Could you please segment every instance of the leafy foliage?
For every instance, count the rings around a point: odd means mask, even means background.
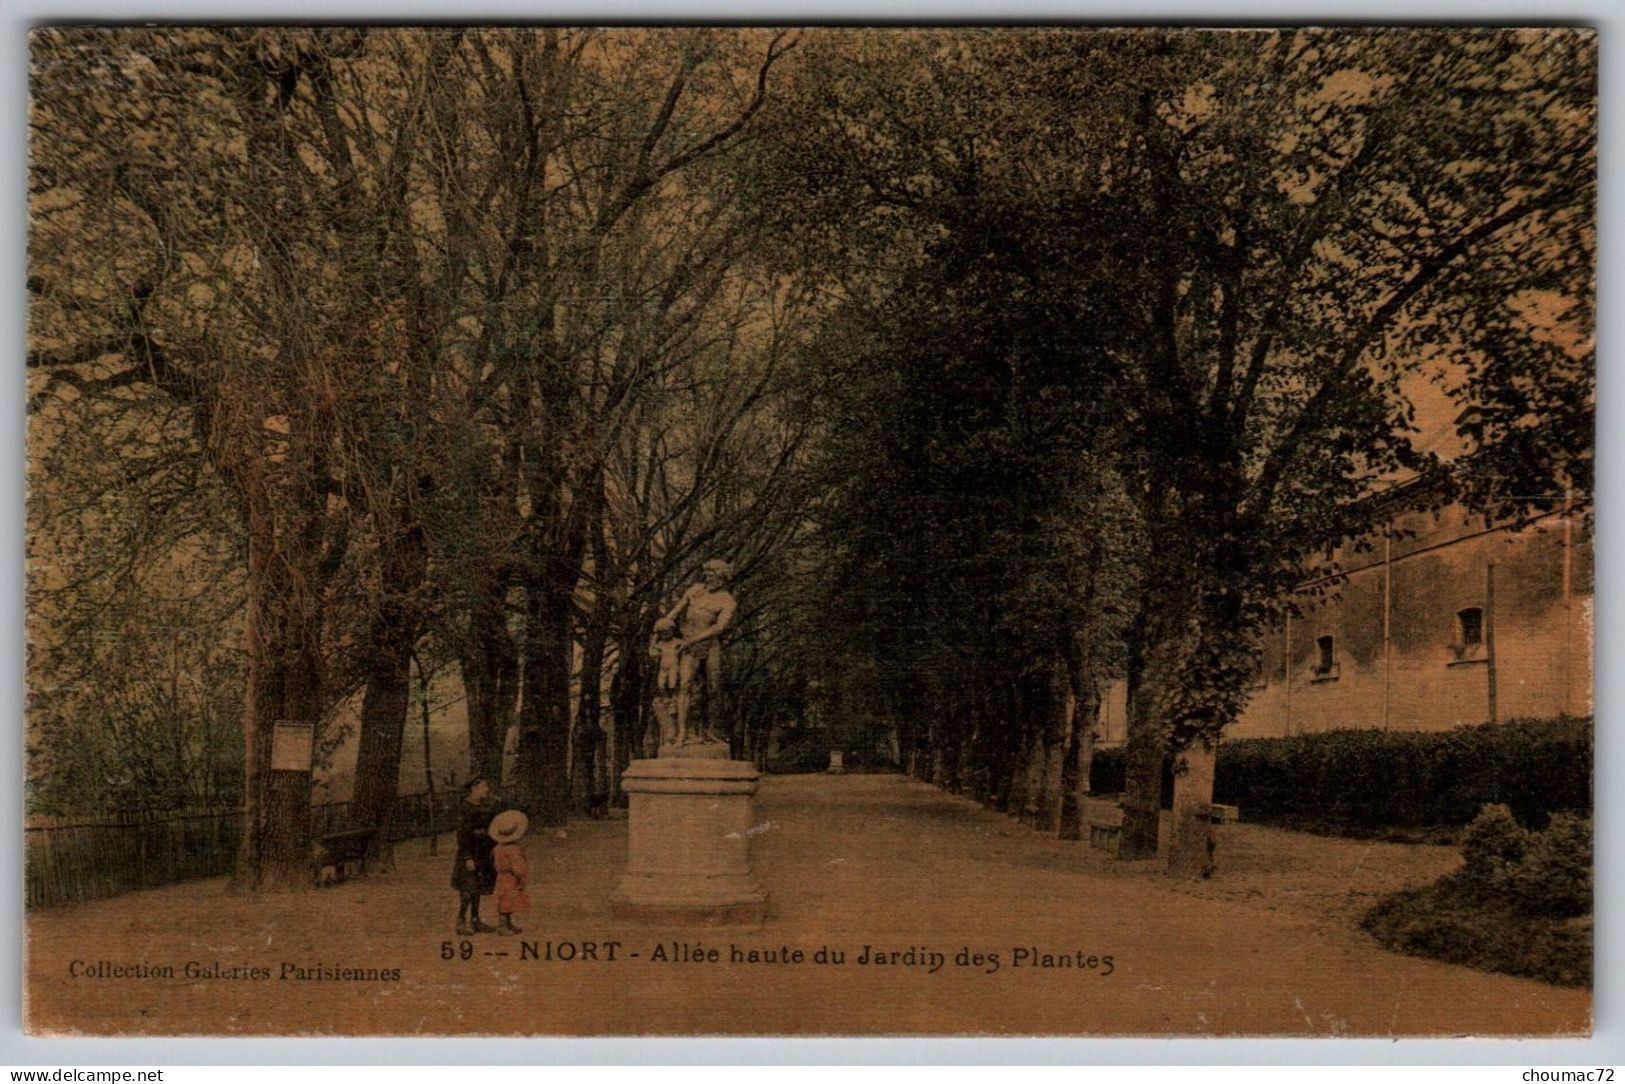
[[[1464,866],[1461,876],[1464,883],[1485,894],[1505,892],[1509,887],[1513,872],[1521,863],[1529,846],[1530,834],[1518,824],[1507,805],[1493,802],[1484,806],[1465,831],[1462,846]]]
[[[1534,835],[1512,878],[1512,896],[1519,909],[1527,913],[1565,917],[1587,914],[1592,910],[1593,856],[1591,819],[1573,814],[1555,814],[1545,829]]]
[[[1520,827],[1505,804],[1486,805],[1468,828],[1463,843],[1464,868],[1430,886],[1398,893],[1376,906],[1362,922],[1382,943],[1399,950],[1490,970],[1527,975],[1567,985],[1588,985],[1592,974],[1592,833],[1590,817],[1556,813],[1544,831],[1530,832]]]
[[[1590,986],[1593,972],[1593,927],[1590,917],[1566,920],[1533,919],[1504,905],[1486,905],[1476,898],[1465,897],[1447,881],[1395,894],[1375,907],[1362,920],[1362,926],[1382,944],[1396,951],[1485,970],[1524,976],[1568,986]]]
[[[1523,463],[1508,487],[1548,497],[1587,473],[1596,41],[1589,33],[1300,31],[1243,34],[1131,32],[929,33],[814,40],[772,125],[762,192],[779,204],[798,252],[829,271],[847,300],[837,418],[826,447],[837,474],[822,512],[843,591],[876,593],[862,618],[905,630],[906,653],[862,643],[925,684],[972,681],[973,778],[999,773],[1025,725],[997,706],[1045,634],[1079,624],[1079,613],[1014,584],[1072,582],[1027,555],[1066,552],[1066,535],[1035,527],[1062,518],[1101,527],[1102,550],[1117,562],[1102,612],[1123,613],[1099,636],[1133,688],[1130,740],[1145,767],[1129,786],[1150,792],[1165,752],[1219,734],[1246,702],[1257,632],[1289,605],[1291,585],[1335,570],[1325,555],[1373,526],[1372,490],[1398,477],[1435,474],[1454,434],[1484,458]],[[1486,507],[1501,498],[1469,485],[1462,491]],[[965,600],[993,603],[996,616],[983,619]]]
[[[728,688],[751,749],[779,717],[824,718],[854,736],[893,726],[915,771],[999,803],[1042,808],[1086,771],[1101,683],[1121,675],[1132,689],[1128,788],[1150,804],[1167,753],[1222,732],[1248,696],[1256,636],[1336,547],[1373,526],[1373,489],[1411,475],[1437,476],[1489,513],[1591,486],[1596,48],[1586,30],[828,32],[225,28],[42,31],[34,43],[30,390],[39,472],[31,558],[63,574],[31,585],[34,762],[65,803],[131,801],[98,781],[99,767],[178,734],[220,764],[225,702],[242,695],[249,804],[278,718],[321,721],[363,689],[359,778],[380,816],[393,796],[411,653],[422,643],[461,665],[480,770],[493,772],[514,723],[522,787],[553,821],[588,774],[606,690],[622,757],[641,739],[649,627],[705,556],[732,559],[741,600]],[[1504,800],[1525,820],[1572,801],[1590,739],[1327,735],[1278,746],[1227,746],[1220,764],[1251,814],[1348,828],[1465,823],[1483,800]],[[164,622],[205,630],[160,652],[132,650]],[[211,680],[208,698],[161,694],[163,669]],[[92,542],[79,562],[43,541],[47,525]],[[74,677],[85,662],[115,670],[101,700]],[[174,598],[178,580],[217,583],[218,599]],[[154,775],[145,802],[192,787]],[[1404,780],[1386,799],[1350,780]]]

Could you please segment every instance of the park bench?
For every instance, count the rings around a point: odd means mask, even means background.
[[[1115,806],[1107,808],[1091,810],[1088,815],[1090,845],[1094,848],[1113,854],[1117,852],[1122,830],[1123,814],[1121,807]]]
[[[1122,831],[1123,814],[1120,807],[1092,811],[1088,816],[1090,842],[1092,847],[1113,854],[1117,853]],[[1207,820],[1214,825],[1239,822],[1239,808],[1234,805],[1214,803],[1207,806]]]
[[[368,828],[335,832],[322,836],[313,851],[313,862],[317,885],[329,885],[341,882],[351,875],[351,866],[358,873],[365,874],[367,857],[377,836],[377,830]]]

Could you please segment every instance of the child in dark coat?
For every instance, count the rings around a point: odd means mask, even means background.
[[[496,872],[492,857],[494,843],[489,833],[494,812],[489,781],[482,779],[473,779],[465,787],[464,809],[457,833],[457,844],[451,879],[452,887],[458,891],[460,900],[456,931],[459,936],[468,936],[476,933],[491,932],[494,928],[480,921],[480,896],[491,894],[496,885]]]

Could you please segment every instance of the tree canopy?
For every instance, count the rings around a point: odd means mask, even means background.
[[[728,671],[735,755],[763,758],[785,724],[823,717],[894,733],[904,767],[1074,832],[1104,683],[1126,678],[1130,705],[1130,853],[1149,847],[1165,757],[1219,736],[1246,703],[1259,631],[1290,607],[1292,585],[1339,571],[1328,555],[1379,525],[1373,493],[1417,476],[1492,516],[1592,486],[1596,38],[1571,30],[731,30],[150,28],[42,30],[33,40],[30,274],[30,792],[42,811],[244,801],[243,883],[296,879],[311,793],[268,767],[279,727],[305,724],[339,742],[338,714],[355,708],[357,815],[382,825],[395,798],[416,657],[454,666],[466,705],[470,771],[510,781],[542,822],[558,824],[648,744],[651,628],[709,556],[731,560],[742,602]]]

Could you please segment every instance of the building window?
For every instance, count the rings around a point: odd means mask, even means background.
[[[1323,679],[1337,676],[1335,652],[1334,638],[1328,635],[1319,637],[1316,642],[1317,646],[1317,657],[1314,672],[1314,677]]]
[[[1487,649],[1484,638],[1485,630],[1483,610],[1477,606],[1458,610],[1455,616],[1455,638],[1450,645],[1451,665],[1473,664],[1487,662]]]
[[[1249,689],[1254,691],[1266,688],[1268,683],[1264,660],[1261,653],[1252,657],[1249,679]]]

